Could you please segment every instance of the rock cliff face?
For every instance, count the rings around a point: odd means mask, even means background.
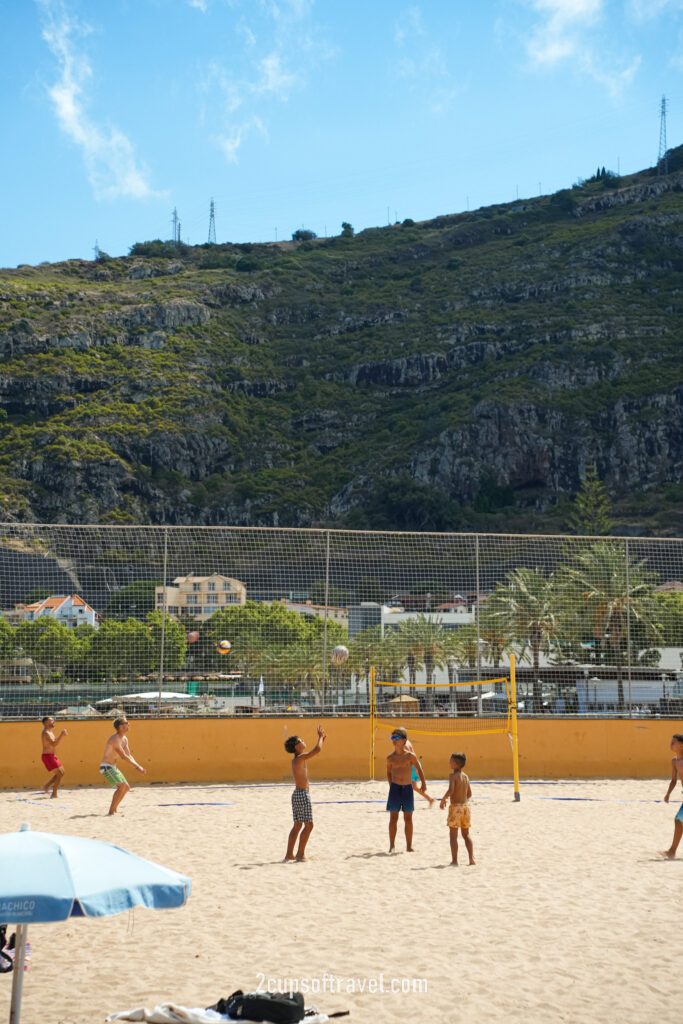
[[[594,461],[624,527],[634,532],[678,533],[683,459],[683,386],[680,373],[683,300],[683,173],[657,178],[647,171],[628,180],[591,182],[553,196],[301,245],[178,247],[169,255],[165,243],[138,244],[127,258],[0,271],[0,517],[53,522],[129,522],[474,529],[557,530],[589,464]]]

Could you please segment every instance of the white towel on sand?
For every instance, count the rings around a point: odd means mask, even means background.
[[[227,1021],[229,1018],[212,1010],[206,1010],[199,1008],[189,1008],[170,1003],[164,1003],[156,1006],[152,1009],[141,1007],[112,1014],[106,1018],[107,1022],[120,1021],[127,1021],[148,1022],[148,1024],[214,1024]]]
[[[112,1014],[106,1018],[107,1022],[124,1021],[146,1022],[146,1024],[216,1024],[216,1022],[226,1022],[232,1019],[211,1010],[206,1010],[199,1008],[189,1008],[170,1003],[158,1004],[153,1010],[143,1007],[137,1008]],[[305,1024],[325,1024],[330,1020],[326,1014],[319,1013],[305,1017]],[[243,1020],[241,1024],[250,1024],[250,1021]]]

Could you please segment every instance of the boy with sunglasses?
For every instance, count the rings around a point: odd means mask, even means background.
[[[387,778],[389,785],[389,793],[386,808],[390,814],[389,827],[390,853],[394,853],[399,814],[403,811],[407,853],[412,851],[414,798],[411,777],[412,769],[416,769],[420,782],[420,792],[424,794],[427,785],[422,767],[413,751],[405,748],[408,742],[406,729],[399,727],[392,730],[391,739],[394,745],[394,752],[387,757]]]

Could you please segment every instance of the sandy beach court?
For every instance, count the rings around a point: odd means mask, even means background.
[[[499,1018],[514,1024],[595,1024],[617,1020],[630,1024],[662,1019],[673,1013],[679,999],[677,925],[683,879],[683,859],[665,863],[656,853],[670,844],[678,792],[664,805],[667,780],[523,783],[521,803],[513,803],[511,785],[473,781],[472,833],[478,865],[470,869],[461,843],[461,867],[451,868],[445,813],[416,797],[414,853],[406,855],[400,824],[396,855],[387,856],[386,783],[312,783],[315,823],[305,864],[282,863],[291,820],[290,785],[134,785],[116,817],[105,816],[112,792],[104,788],[62,790],[58,801],[30,791],[0,792],[2,831],[13,831],[26,821],[36,830],[62,832],[110,841],[192,877],[193,893],[184,909],[159,912],[139,910],[112,918],[30,926],[33,960],[25,978],[22,1024],[95,1024],[114,1011],[166,1001],[206,1007],[240,987],[246,991],[297,978],[308,1004],[327,1012],[350,1009],[352,1024],[403,1024],[407,1021],[455,1021],[472,1024]],[[0,1020],[8,1017],[11,975],[0,976]],[[431,794],[442,796],[446,783],[429,781]]]

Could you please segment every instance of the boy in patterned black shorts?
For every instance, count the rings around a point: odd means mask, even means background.
[[[308,839],[313,828],[313,820],[306,761],[320,752],[326,735],[322,727],[317,726],[318,741],[310,751],[305,752],[306,743],[296,735],[287,738],[284,745],[287,752],[294,755],[292,762],[292,770],[295,788],[292,794],[292,807],[294,824],[289,834],[285,861],[305,862],[305,850]],[[295,856],[294,849],[299,832],[301,832],[297,851]]]

